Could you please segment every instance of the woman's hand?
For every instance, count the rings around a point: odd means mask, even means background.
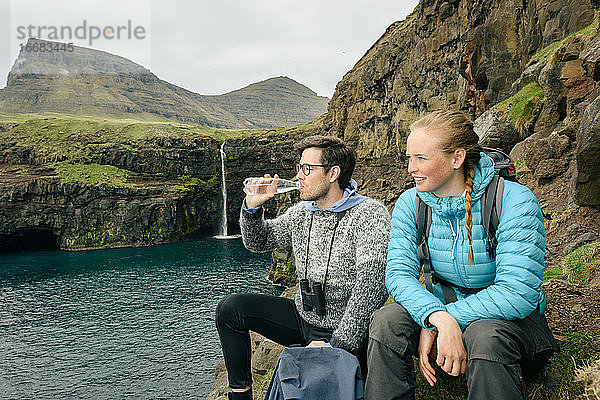
[[[453,376],[457,376],[465,373],[467,357],[462,338],[462,332],[456,320],[448,313],[444,311],[436,311],[429,316],[430,323],[437,327],[438,331],[437,342],[437,354],[436,363],[447,373]]]
[[[435,358],[437,350],[436,351],[435,341],[437,334],[437,329],[429,330],[430,329],[421,328],[421,330],[418,348],[419,368],[422,375],[432,387],[437,381],[434,368],[430,365],[430,360]]]

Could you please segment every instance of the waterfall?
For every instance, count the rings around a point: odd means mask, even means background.
[[[224,149],[225,142],[223,142],[220,148],[221,164],[222,191],[222,200],[223,204],[222,211],[220,226],[217,235],[213,238],[220,239],[236,239],[242,236],[240,234],[232,235],[228,235],[227,212],[227,193],[226,186],[225,163],[226,155]]]
[[[220,148],[221,163],[222,181],[222,198],[223,202],[222,215],[220,229],[218,234],[221,236],[226,237],[228,233],[227,230],[227,192],[226,188],[225,167],[225,160],[226,154],[225,156],[224,148],[225,142],[223,142]]]

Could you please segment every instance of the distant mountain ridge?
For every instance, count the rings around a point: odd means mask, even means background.
[[[46,51],[27,51],[23,47],[9,74],[6,87],[0,90],[0,112],[56,112],[83,115],[135,118],[147,120],[170,120],[228,129],[274,128],[294,125],[312,120],[326,112],[329,99],[318,95],[307,87],[287,77],[271,78],[222,95],[201,95],[160,79],[149,70],[125,58],[102,51],[72,45],[72,50]],[[63,45],[60,43],[29,38],[28,45],[35,46]]]

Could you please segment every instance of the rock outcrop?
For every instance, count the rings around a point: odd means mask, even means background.
[[[3,164],[0,177],[0,250],[12,250],[40,245],[68,250],[130,246],[143,246],[186,239],[194,235],[210,233],[216,222],[212,216],[218,214],[220,192],[218,182],[186,188],[175,180],[159,179],[150,175],[138,174],[128,180],[133,187],[116,187],[109,184],[89,185],[79,182],[62,182],[54,170],[41,167],[24,169],[20,166],[10,166]]]
[[[584,205],[595,206],[600,205],[600,161],[597,159],[600,154],[600,98],[596,98],[592,103],[587,106],[583,115],[577,137],[577,172],[574,177],[573,188],[574,192],[574,196],[578,204]]]
[[[409,124],[421,113],[443,108],[463,109],[477,114],[509,96],[512,83],[518,79],[533,55],[547,45],[589,25],[594,17],[593,3],[585,0],[571,1],[561,0],[552,2],[480,1],[476,0],[456,1],[423,0],[405,21],[394,23],[337,85],[335,93],[331,100],[325,125],[330,132],[355,144],[361,157],[395,156],[403,160],[404,146]],[[469,90],[472,83],[472,93],[485,106],[476,108],[470,103]],[[473,77],[469,83],[460,73]]]

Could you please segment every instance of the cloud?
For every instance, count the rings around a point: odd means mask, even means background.
[[[96,21],[113,21],[123,17],[143,20],[148,13],[151,17],[149,32],[151,48],[132,48],[125,43],[96,43],[94,47],[115,53],[141,63],[162,79],[202,94],[218,94],[227,92],[270,77],[284,75],[306,85],[321,95],[331,97],[336,84],[395,20],[402,20],[416,5],[418,1],[402,2],[395,0],[325,0],[210,0],[193,1],[139,0],[133,1],[102,0],[102,10],[91,6],[96,1],[59,0],[61,13],[57,13],[56,3],[39,0],[12,0],[20,2],[35,1],[41,4],[29,17],[33,21],[39,13],[39,20],[44,21],[44,15],[62,14],[62,20],[74,23],[81,20],[83,15],[93,16]],[[4,79],[10,66],[0,65],[0,79]]]

